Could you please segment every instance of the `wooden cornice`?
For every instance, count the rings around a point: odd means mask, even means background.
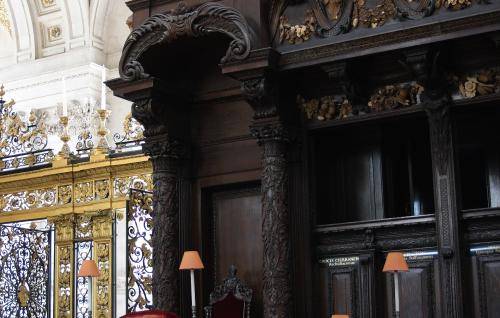
[[[365,29],[323,39],[312,39],[304,44],[281,46],[275,49],[280,53],[279,70],[286,70],[295,69],[337,61],[385,52],[397,49],[401,49],[424,45],[497,31],[500,31],[500,3],[492,3],[480,11],[471,8],[462,12],[454,12],[447,15],[445,20],[435,16],[416,21],[406,21],[402,23],[393,24],[375,29]]]

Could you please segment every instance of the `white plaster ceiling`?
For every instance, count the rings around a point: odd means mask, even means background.
[[[91,62],[102,64],[110,63],[109,67],[114,68],[117,64],[122,45],[129,31],[125,23],[127,18],[131,13],[125,4],[125,0],[0,0],[0,68],[70,52],[84,48],[91,49]],[[2,22],[2,12],[6,21]]]

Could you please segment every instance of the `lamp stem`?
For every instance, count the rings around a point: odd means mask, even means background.
[[[192,269],[190,270],[191,284],[191,294],[192,312],[192,317],[195,318],[196,318],[196,304],[195,285],[195,281],[194,270]]]
[[[399,297],[399,274],[400,273],[396,272],[394,274],[394,279],[395,297],[395,309],[396,317],[399,317],[400,310]]]
[[[87,278],[89,279],[89,318],[92,318],[93,296],[93,290],[92,286],[93,282],[92,277]]]

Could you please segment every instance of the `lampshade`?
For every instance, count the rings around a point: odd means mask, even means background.
[[[387,256],[386,261],[383,268],[383,272],[406,272],[409,270],[407,262],[405,260],[403,253],[399,252],[390,252]]]
[[[185,251],[179,269],[182,270],[186,270],[203,269],[204,267],[199,254],[197,251]]]
[[[332,318],[349,318],[349,315],[348,315],[335,314],[330,317]]]
[[[96,263],[94,260],[84,260],[78,273],[78,277],[96,277],[100,276],[100,273]]]

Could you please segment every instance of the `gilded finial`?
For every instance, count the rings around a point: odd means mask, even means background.
[[[4,87],[3,83],[0,87],[0,99],[2,99],[2,98],[5,94]]]

